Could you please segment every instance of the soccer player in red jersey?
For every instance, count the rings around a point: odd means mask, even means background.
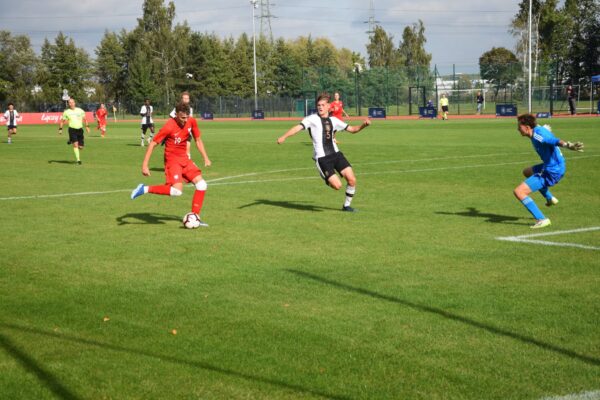
[[[106,132],[106,128],[107,120],[106,122],[107,112],[104,103],[101,103],[99,108],[96,112],[97,125],[97,129],[101,130],[101,135],[104,139]]]
[[[166,181],[165,185],[147,186],[140,184],[131,192],[131,200],[147,193],[174,196],[181,196],[184,182],[192,182],[196,188],[192,203],[192,212],[199,216],[201,211],[207,186],[200,169],[196,165],[187,155],[187,144],[190,133],[194,137],[196,146],[203,158],[205,167],[211,166],[211,162],[208,157],[201,139],[201,134],[196,121],[193,117],[189,117],[189,105],[179,102],[176,107],[176,118],[170,118],[167,122],[153,138],[148,147],[142,165],[142,174],[150,177],[150,171],[148,165],[153,149],[164,141],[165,145],[164,157]],[[200,226],[209,226],[201,221]]]
[[[346,117],[350,117],[349,116],[345,111],[343,108],[343,103],[340,99],[340,97],[339,92],[335,92],[334,95],[334,101],[330,103],[330,115],[339,119],[342,120],[342,114],[345,114]]]

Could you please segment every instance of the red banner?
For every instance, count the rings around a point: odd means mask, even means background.
[[[19,113],[19,117],[17,119],[17,125],[43,124],[58,124],[63,113],[61,112],[51,112],[47,113]],[[94,120],[92,112],[85,112],[86,120],[91,124]],[[6,123],[3,113],[0,116],[0,124],[5,125]]]

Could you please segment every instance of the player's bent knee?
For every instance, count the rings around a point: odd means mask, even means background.
[[[205,180],[203,179],[202,179],[196,183],[195,186],[197,190],[203,191],[207,190],[207,184]]]

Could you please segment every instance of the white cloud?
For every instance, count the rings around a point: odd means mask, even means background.
[[[517,11],[519,0],[462,0],[458,2],[443,0],[430,0],[418,3],[411,0],[375,0],[375,17],[388,33],[393,34],[397,45],[405,27],[421,19],[425,25],[427,41],[426,48],[433,56],[432,63],[443,69],[451,68],[452,64],[459,66],[476,65],[480,55],[495,46],[514,47],[514,39],[508,32],[508,26]],[[0,26],[15,33],[29,34],[37,51],[47,36],[52,41],[59,29],[72,37],[78,46],[84,47],[92,56],[106,29],[111,31],[132,30],[142,12],[142,0],[128,2],[117,0],[89,1],[55,0],[51,2],[27,0],[18,1],[0,0]],[[276,0],[270,11],[276,18],[270,19],[274,37],[293,38],[310,34],[314,37],[327,36],[337,47],[346,47],[366,55],[365,45],[368,41],[366,21],[369,17],[369,2],[365,0],[350,0],[331,4],[315,0],[299,2],[288,0]],[[251,4],[246,0],[222,0],[218,1],[174,0],[178,22],[186,20],[193,30],[203,32],[213,32],[222,37],[237,37],[243,32],[252,33]],[[260,19],[256,19],[256,29],[260,31]]]

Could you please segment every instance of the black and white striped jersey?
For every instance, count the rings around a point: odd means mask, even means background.
[[[149,105],[150,106],[142,105],[140,112],[140,114],[142,117],[141,125],[146,125],[153,124],[152,114],[153,112],[153,106]]]
[[[305,129],[307,129],[313,143],[314,153],[312,158],[316,159],[339,152],[335,139],[336,132],[346,129],[349,125],[335,117],[322,118],[317,114],[313,114],[303,119],[300,124]]]

